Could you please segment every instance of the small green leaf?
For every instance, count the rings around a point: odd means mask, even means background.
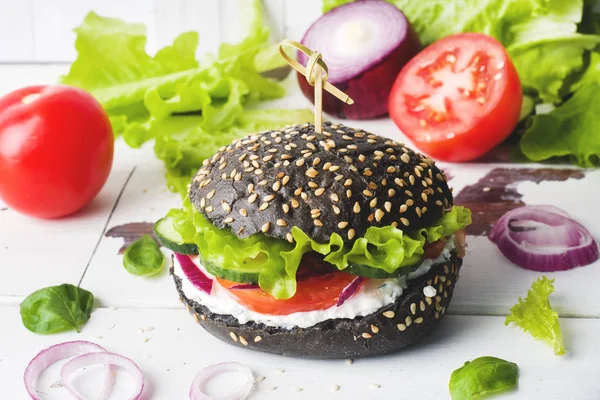
[[[565,355],[565,350],[563,344],[562,332],[560,326],[558,313],[552,309],[549,300],[549,296],[554,290],[553,279],[551,280],[544,276],[534,281],[525,299],[519,298],[518,303],[511,308],[511,314],[506,317],[505,324],[514,323],[538,340],[542,340],[553,346],[555,355]]]
[[[452,373],[449,384],[450,393],[452,400],[468,400],[481,398],[516,388],[519,374],[518,366],[514,363],[503,360],[498,358],[486,356],[477,358],[470,362],[468,360],[463,366]]]
[[[165,258],[158,245],[153,238],[148,235],[144,235],[143,237],[133,243],[126,249],[123,260],[123,264],[126,270],[133,275],[142,276],[150,276],[155,275],[161,272],[165,262]]]
[[[20,305],[20,312],[24,326],[29,330],[35,333],[44,334],[55,333],[72,330],[79,332],[85,323],[89,320],[93,305],[94,297],[92,293],[71,284],[63,284],[58,286],[47,287],[36,291],[29,295]]]

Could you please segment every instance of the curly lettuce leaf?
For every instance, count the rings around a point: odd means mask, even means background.
[[[153,139],[155,155],[165,163],[167,186],[184,196],[192,175],[200,168],[202,161],[213,154],[220,147],[250,132],[278,128],[284,125],[310,121],[313,115],[307,110],[278,110],[248,111],[260,101],[282,97],[286,92],[280,83],[263,76],[261,72],[282,66],[283,60],[275,61],[276,47],[269,42],[269,31],[262,16],[262,9],[260,0],[245,0],[238,2],[248,23],[246,38],[237,44],[222,44],[217,55],[208,55],[198,63],[195,55],[199,40],[197,32],[186,32],[176,38],[172,44],[160,50],[153,57],[146,53],[146,28],[140,24],[130,24],[118,19],[105,18],[91,12],[76,30],[76,47],[78,55],[68,74],[62,77],[62,82],[80,87],[90,92],[102,105],[108,113],[116,136],[121,135],[129,146],[136,148]]]
[[[316,242],[300,229],[296,227],[292,228],[294,244],[260,234],[241,239],[227,229],[219,229],[203,217],[186,197],[183,210],[171,210],[168,215],[172,217],[176,231],[189,240],[194,232],[193,238],[203,259],[227,269],[242,270],[249,268],[261,270],[258,283],[262,290],[279,299],[287,299],[293,296],[296,290],[296,273],[304,254],[313,251],[325,256],[324,260],[343,271],[350,264],[360,264],[392,273],[401,268],[413,266],[422,260],[425,242],[431,242],[450,235],[471,223],[470,211],[463,207],[455,206],[430,228],[420,230],[409,235],[395,227],[369,227],[363,237],[358,239],[351,245],[346,244],[338,234],[334,233],[327,244]]]
[[[569,156],[572,162],[582,167],[592,167],[600,165],[600,137],[598,133],[600,129],[600,96],[600,82],[588,78],[589,82],[578,89],[570,99],[547,114],[542,114],[531,117],[531,123],[523,135],[520,144],[520,150],[528,158],[535,161],[542,161],[554,157]]]
[[[517,364],[501,359],[494,357],[486,356],[477,358],[471,361],[467,361],[463,366],[452,373],[449,384],[450,395],[452,400],[469,400],[482,398],[517,388],[519,372]]]
[[[565,353],[559,319],[558,313],[552,309],[549,299],[550,294],[554,291],[554,279],[551,280],[544,276],[534,281],[525,299],[519,298],[518,303],[513,306],[510,311],[512,313],[506,317],[505,324],[513,323],[519,326],[526,332],[532,335],[535,339],[544,341],[553,347],[555,355],[564,355]]]

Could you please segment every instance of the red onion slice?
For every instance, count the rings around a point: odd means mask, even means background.
[[[231,290],[237,290],[254,289],[258,289],[260,288],[259,285],[255,284],[237,284],[239,285],[235,285],[228,288]]]
[[[402,12],[397,7],[382,0],[370,0],[353,2],[336,8],[319,18],[308,28],[301,42],[310,49],[320,51],[328,68],[328,81],[338,87],[354,100],[355,104],[351,106],[339,101],[330,93],[323,93],[323,110],[329,114],[352,119],[369,119],[387,114],[389,94],[397,75],[405,64],[419,51],[421,46],[417,35]],[[303,75],[298,74],[299,84],[304,94],[310,99],[314,100],[314,90]],[[309,58],[299,51],[298,59],[304,66]]]
[[[192,283],[193,286],[202,291],[208,294],[211,294],[213,284],[213,280],[206,275],[191,259],[188,255],[181,254],[179,253],[175,253],[175,256],[188,280]]]
[[[74,372],[82,368],[92,365],[118,366],[124,369],[134,376],[136,384],[134,394],[129,400],[138,400],[142,394],[144,387],[144,377],[143,373],[135,363],[130,359],[114,353],[101,352],[83,354],[73,358],[64,365],[61,370],[61,380],[65,388],[78,400],[83,400],[71,384],[69,378]]]
[[[55,345],[41,351],[31,360],[26,369],[24,375],[24,382],[27,392],[33,400],[42,400],[36,393],[35,386],[41,374],[51,365],[61,360],[75,356],[82,353],[99,354],[103,354],[107,351],[102,347],[94,343],[85,341],[73,341]],[[105,370],[105,377],[104,390],[100,398],[103,400],[108,397],[110,389],[114,382],[114,375],[111,368],[107,367]]]
[[[251,391],[254,384],[254,374],[250,368],[238,362],[226,362],[213,365],[206,368],[199,372],[193,380],[189,393],[190,400],[244,400]],[[202,391],[202,387],[214,376],[223,373],[228,373],[228,372],[240,374],[246,376],[247,382],[237,388],[231,393],[225,396],[219,397],[210,396]]]
[[[597,260],[599,254],[598,245],[587,229],[577,222],[570,218],[566,212],[553,206],[542,205],[540,206],[526,206],[512,210],[503,215],[494,226],[488,235],[491,240],[496,243],[503,255],[515,264],[523,268],[543,272],[548,272],[566,270],[590,264]]]
[[[349,283],[342,291],[339,296],[338,301],[336,305],[338,307],[342,305],[347,300],[355,294],[361,286],[365,278],[361,276],[357,276],[354,280]]]

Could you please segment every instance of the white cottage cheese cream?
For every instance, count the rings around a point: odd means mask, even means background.
[[[295,327],[306,328],[329,319],[345,318],[352,319],[358,316],[366,316],[385,306],[394,303],[403,293],[407,286],[407,280],[415,279],[427,273],[432,265],[448,261],[455,246],[454,237],[447,242],[440,256],[435,259],[425,260],[417,270],[407,276],[384,280],[371,279],[364,285],[350,298],[340,306],[334,306],[324,310],[318,310],[307,312],[299,312],[286,315],[274,315],[262,314],[248,309],[231,298],[227,291],[218,284],[214,284],[210,295],[195,288],[185,277],[179,263],[175,260],[175,273],[182,278],[182,290],[188,298],[204,305],[212,312],[218,314],[232,315],[242,324],[251,321],[267,325],[291,329]],[[198,263],[197,258],[193,261]]]

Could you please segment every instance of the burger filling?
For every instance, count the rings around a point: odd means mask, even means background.
[[[229,230],[216,228],[186,200],[183,210],[172,210],[168,213],[174,229],[184,242],[196,245],[198,254],[192,257],[197,269],[214,281],[209,294],[197,289],[183,276],[183,289],[186,295],[206,306],[214,313],[232,315],[242,323],[253,321],[275,326],[311,326],[321,321],[334,318],[351,318],[367,315],[397,300],[405,289],[408,281],[428,272],[432,265],[450,260],[452,251],[460,257],[464,254],[464,227],[471,222],[469,210],[459,206],[452,207],[432,226],[407,233],[393,226],[369,227],[364,236],[348,243],[334,232],[327,243],[316,242],[300,229],[293,227],[291,231],[293,240],[288,241],[259,234],[240,239]]]
[[[215,314],[231,315],[238,320],[240,324],[251,322],[261,323],[266,325],[291,329],[295,327],[306,328],[327,320],[341,318],[352,319],[361,316],[366,316],[375,312],[379,309],[395,302],[400,298],[411,280],[415,279],[427,273],[434,264],[446,262],[451,258],[451,253],[458,251],[459,245],[457,240],[453,237],[445,242],[437,257],[425,259],[417,269],[405,275],[393,278],[381,279],[367,279],[350,298],[338,306],[336,301],[341,291],[333,292],[334,302],[330,302],[326,308],[316,307],[315,302],[295,306],[284,300],[260,301],[262,297],[269,298],[259,289],[236,289],[227,284],[223,287],[222,280],[211,275],[201,263],[198,256],[191,257],[195,264],[208,276],[216,280],[210,294],[196,288],[186,279],[179,263],[175,262],[175,274],[182,278],[182,290],[188,298],[202,304]],[[300,282],[299,287],[302,289],[308,286]],[[302,294],[303,301],[307,299],[306,294]],[[241,301],[238,295],[243,294]]]

